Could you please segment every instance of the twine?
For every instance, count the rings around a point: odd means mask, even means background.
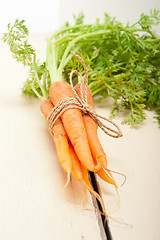
[[[58,103],[52,110],[49,115],[47,119],[48,121],[48,125],[51,133],[53,134],[52,131],[54,125],[57,120],[61,115],[62,113],[68,109],[75,108],[79,109],[90,116],[97,124],[107,135],[112,137],[114,138],[118,138],[122,136],[122,133],[120,129],[117,124],[116,124],[111,120],[96,113],[93,107],[88,104],[87,101],[87,96],[88,76],[87,69],[83,59],[78,55],[72,52],[71,53],[71,54],[78,58],[81,62],[84,68],[85,74],[85,85],[83,85],[83,78],[81,74],[78,71],[74,70],[70,73],[70,84],[72,89],[75,96],[75,97],[70,98],[66,98]],[[80,90],[81,98],[79,97],[74,88],[72,78],[73,74],[77,74],[80,78]],[[101,119],[102,119],[108,122],[114,126],[117,130],[115,130],[109,127],[100,120]],[[84,97],[83,94],[83,86],[85,86],[84,93]]]

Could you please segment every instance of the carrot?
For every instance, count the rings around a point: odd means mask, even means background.
[[[100,162],[103,167],[107,168],[107,158],[102,146],[98,137],[97,130],[97,125],[95,121],[88,115],[83,115],[83,119],[85,127],[87,134],[89,144],[92,154],[93,158],[95,158],[97,162]],[[87,87],[87,102],[90,106],[94,107],[94,105],[91,92],[88,86]],[[76,91],[79,97],[81,98],[81,85],[79,84],[77,84],[75,88]],[[82,89],[83,96],[84,98],[85,90],[85,86],[86,86],[83,82]]]
[[[72,107],[70,103],[69,107],[71,107],[71,108],[64,111],[61,115],[62,121],[63,123],[68,136],[73,146],[78,158],[84,167],[85,167],[89,170],[94,172],[101,168],[99,163],[95,166],[90,150],[88,142],[87,136],[82,117],[81,110],[73,108]],[[59,102],[69,97],[71,97],[75,98],[75,95],[72,90],[71,85],[66,82],[59,81],[53,83],[50,88],[49,95],[52,102],[55,105]]]
[[[87,135],[89,144],[93,158],[95,162],[95,164],[98,162],[100,162],[102,166],[98,171],[95,172],[99,175],[100,179],[101,178],[105,181],[109,183],[114,185],[117,189],[117,185],[111,173],[107,168],[107,158],[102,146],[98,137],[97,130],[97,125],[95,121],[88,115],[87,114],[83,114],[83,119]],[[94,105],[92,95],[90,90],[88,86],[87,87],[87,102],[90,106],[94,107]],[[79,97],[81,98],[81,84],[77,84],[75,88],[76,91]],[[85,100],[85,96],[86,86],[83,82],[82,87],[82,91],[83,97]]]
[[[118,187],[110,171],[110,170],[102,168],[95,173],[103,180],[108,183],[114,185],[117,189]]]
[[[68,138],[66,134],[66,132],[63,126],[63,124],[60,118],[55,122],[55,123],[52,130],[53,136],[53,137],[55,144],[59,161],[60,162],[63,169],[69,174],[71,173],[72,165],[72,161],[70,155],[68,142]],[[49,99],[47,99],[41,102],[41,104],[40,108],[46,120],[54,106],[53,105]]]
[[[88,173],[87,169],[82,165],[81,164],[74,150],[72,145],[71,144],[70,142],[69,145],[70,153],[73,165],[72,170],[73,177],[77,180],[83,183],[88,190],[97,198],[100,203],[102,208],[103,214],[107,214],[105,212],[105,210],[101,197],[98,193],[94,191],[89,180]]]
[[[72,145],[70,141],[69,144],[69,149],[72,162],[72,174],[75,179],[81,181],[83,180],[82,170],[82,166],[78,158],[77,157]]]

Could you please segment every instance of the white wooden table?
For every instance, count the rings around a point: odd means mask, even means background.
[[[62,191],[66,178],[65,174],[58,163],[55,149],[53,141],[47,129],[46,123],[40,111],[40,102],[36,99],[21,95],[21,87],[27,76],[27,72],[21,64],[17,64],[12,58],[8,46],[0,41],[0,112],[1,116],[0,135],[0,240],[59,240],[63,239],[74,240],[101,240],[100,230],[96,219],[90,194],[87,194],[84,208],[82,203],[83,199],[84,189],[82,185],[73,179],[67,188],[64,197]],[[122,116],[117,117],[115,120],[120,126],[124,136],[119,139],[115,139],[105,136],[103,132],[99,131],[99,135],[108,157],[108,162],[109,168],[123,173],[127,176],[127,180],[124,186],[118,190],[121,200],[120,205],[116,212],[110,215],[113,218],[126,223],[132,225],[132,229],[128,226],[118,223],[112,219],[109,220],[110,229],[114,240],[160,240],[160,234],[159,226],[160,218],[160,192],[159,188],[160,182],[160,129],[155,119],[152,112],[147,112],[147,118],[138,129],[134,129],[126,125],[121,125]],[[98,179],[103,195],[103,199],[108,212],[116,205],[117,197],[112,186],[109,185]],[[45,60],[46,34],[31,35],[31,42],[37,50],[39,58]],[[109,115],[110,110],[107,100],[103,103],[96,106],[96,111],[105,116]]]

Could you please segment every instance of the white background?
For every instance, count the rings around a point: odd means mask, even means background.
[[[85,15],[85,22],[93,22],[97,18],[103,19],[104,14],[102,13],[107,12],[112,16],[116,16],[117,20],[121,21],[125,23],[128,21],[132,23],[132,22],[136,21],[142,12],[149,13],[150,9],[156,8],[160,9],[160,0],[111,0],[82,0],[78,1],[74,0],[40,0],[36,1],[32,0],[25,1],[17,0],[12,1],[10,0],[6,0],[1,3],[0,10],[0,33],[5,32],[7,24],[13,21],[17,18],[21,19],[25,19],[30,32],[51,32],[57,29],[59,26],[64,24],[67,20],[72,21],[72,15],[77,14],[83,11]]]

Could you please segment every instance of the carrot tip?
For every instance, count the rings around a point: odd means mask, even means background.
[[[102,199],[100,195],[96,192],[89,186],[84,182],[84,183],[89,191],[97,198],[100,204],[101,204],[102,210],[101,214],[107,217],[108,217],[108,216],[105,210],[104,205],[102,201]]]
[[[70,181],[70,177],[71,175],[69,170],[67,173],[67,180],[64,186],[62,192],[63,190],[63,194],[65,198],[65,190],[68,185]]]
[[[115,213],[113,212],[117,211],[120,205],[120,196],[118,192],[118,190],[115,186],[115,190],[117,194],[118,198],[118,200],[116,205],[111,211],[110,209],[109,215]]]
[[[120,186],[118,187],[116,183],[116,186],[117,188],[122,187],[125,183],[127,178],[125,174],[112,170],[108,169],[106,170],[110,171],[110,175],[112,176],[111,172],[117,174],[118,174],[124,177],[124,180]]]
[[[94,167],[93,172],[97,172],[99,169],[100,171],[101,165],[100,163],[96,163],[98,164]]]
[[[110,176],[113,181],[113,185],[114,185],[117,190],[118,188],[118,186],[112,174],[111,173],[112,171],[108,169],[104,168],[104,169]]]

